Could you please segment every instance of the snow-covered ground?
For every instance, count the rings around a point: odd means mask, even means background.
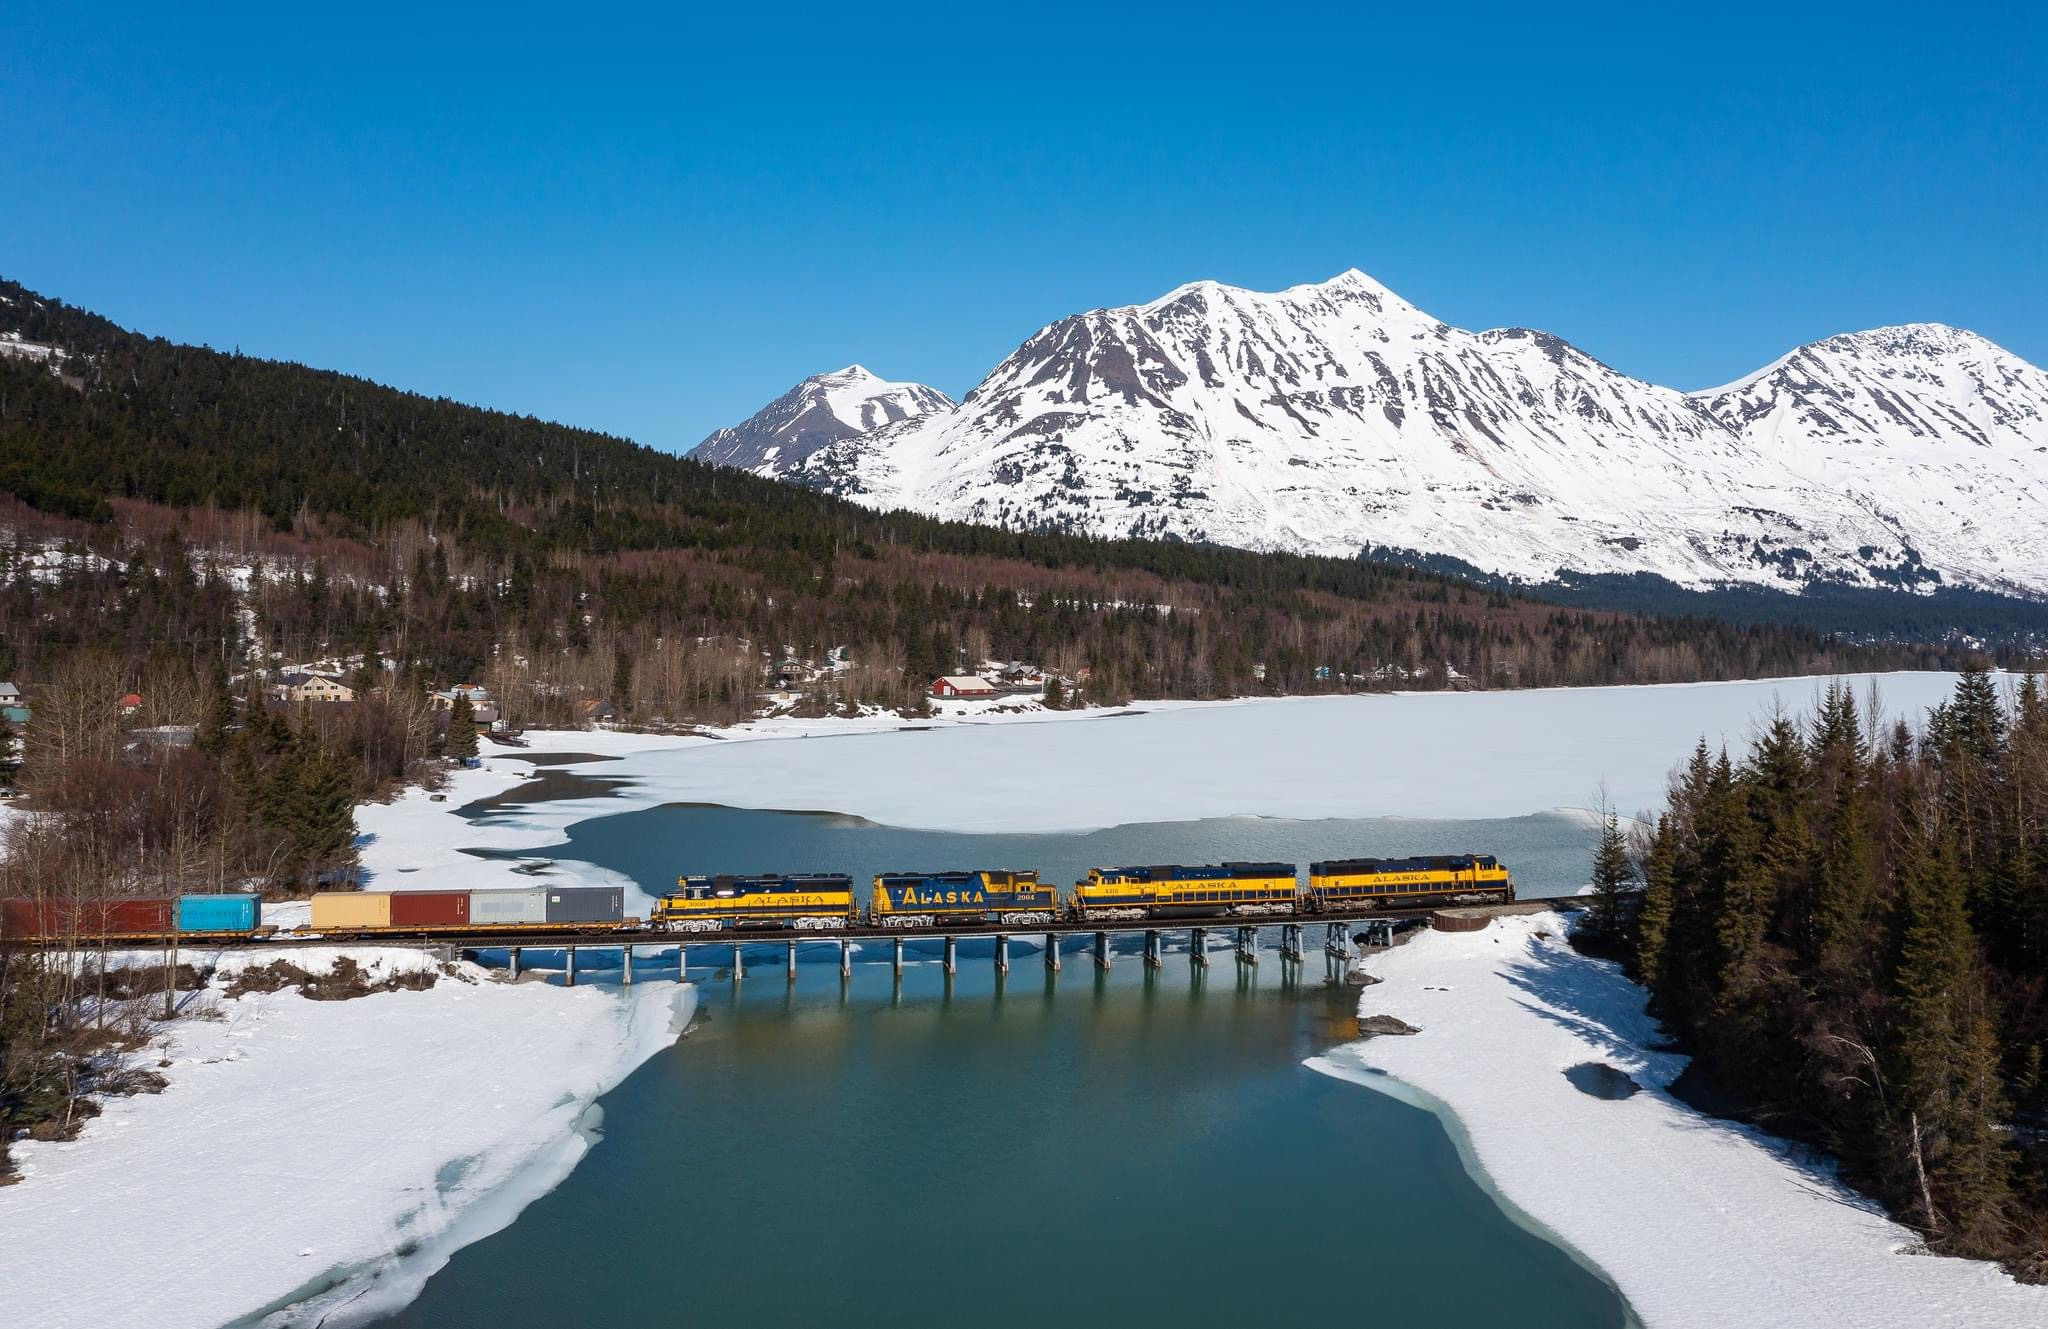
[[[2048,1288],[2019,1285],[1990,1264],[1905,1254],[1917,1239],[1786,1145],[1691,1110],[1665,1092],[1686,1058],[1653,1050],[1661,1040],[1638,989],[1614,965],[1580,956],[1563,940],[1565,919],[1543,914],[1501,919],[1476,934],[1432,933],[1364,962],[1383,981],[1364,990],[1359,1013],[1391,1015],[1423,1029],[1415,1036],[1374,1038],[1310,1060],[1314,1068],[1403,1096],[1410,1085],[1450,1111],[1466,1133],[1483,1181],[1607,1272],[1652,1329],[1887,1328],[1999,1329],[2048,1323]],[[1629,1098],[1603,1099],[1574,1088],[1563,1072],[1586,1062],[1611,1065],[1643,1087]]]
[[[564,1178],[596,1139],[598,1097],[675,1039],[694,1011],[695,988],[647,980],[631,989],[504,983],[468,964],[427,991],[397,991],[342,1001],[308,1001],[293,990],[228,999],[219,990],[234,971],[282,957],[318,973],[342,953],[383,972],[433,963],[418,951],[364,948],[184,956],[221,965],[213,986],[184,1004],[215,1015],[174,1021],[138,1064],[160,1068],[169,1085],[160,1094],[111,1099],[71,1144],[16,1144],[23,1179],[0,1191],[0,1325],[53,1329],[147,1323],[160,1329],[251,1323],[335,1326],[365,1322],[404,1304],[455,1249],[499,1229]]]
[[[321,1004],[289,992],[217,1003],[226,1019],[176,1023],[164,1094],[112,1101],[75,1144],[23,1146],[26,1179],[0,1192],[0,1248],[48,1276],[0,1279],[0,1325],[116,1324],[147,1303],[158,1325],[214,1324],[342,1277],[316,1304],[352,1316],[401,1301],[458,1246],[496,1229],[565,1174],[588,1145],[578,1128],[595,1098],[675,1037],[694,995],[669,983],[572,989],[443,980],[435,989]],[[490,888],[532,884],[515,860],[477,858],[465,848],[544,852],[573,821],[676,801],[843,812],[904,826],[993,831],[1050,830],[1222,815],[1490,817],[1589,805],[1603,783],[1624,812],[1654,805],[1669,769],[1699,737],[1740,745],[1772,705],[1805,710],[1822,680],[1688,686],[1138,705],[1121,711],[1043,712],[1000,702],[947,704],[935,719],[769,720],[695,737],[585,732],[531,733],[526,749],[487,744],[480,768],[453,772],[439,799],[421,790],[357,810],[367,884],[377,889]],[[1739,1132],[1686,1117],[1689,1147],[1701,1149],[1695,1195],[1717,1186],[1727,1159],[1731,1202],[1645,1218],[1553,1170],[1570,1153],[1533,1125],[1498,1120],[1491,1103],[1555,1107],[1563,1138],[1608,1103],[1556,1103],[1556,1055],[1621,1062],[1621,1051],[1565,1052],[1540,1039],[1497,1052],[1455,1021],[1386,1004],[1374,1008],[1441,1026],[1420,1038],[1368,1044],[1370,1059],[1455,1047],[1412,1080],[1470,1118],[1482,1157],[1507,1194],[1611,1271],[1646,1312],[1664,1304],[1634,1283],[1702,1221],[1740,1229],[1752,1200],[1742,1168],[1790,1167]],[[536,754],[601,757],[559,768],[623,783],[616,794],[515,807],[473,826],[457,810],[531,779]],[[2007,1306],[2005,1286],[1979,1266],[1897,1260],[1972,1306]],[[1857,1241],[1885,1254],[1897,1231],[1832,1197],[1814,1209],[1846,1224],[1815,1257],[1853,1259]],[[1901,674],[1877,678],[1890,712],[1914,717],[1952,688],[1951,675]],[[147,1288],[105,1280],[100,1250],[151,1250]],[[566,860],[555,868],[566,880],[618,880],[589,865]],[[1446,939],[1433,938],[1386,961],[1397,972]],[[1483,958],[1499,954],[1503,931],[1467,944]],[[1698,1292],[1718,1270],[1705,1256],[1690,1265]],[[1483,992],[1484,965],[1447,985]],[[1600,1041],[1596,1020],[1575,1015],[1581,1039]],[[305,916],[287,905],[269,916],[286,927]],[[1595,966],[1587,982],[1621,983]],[[233,955],[223,968],[273,957]],[[1393,977],[1371,995],[1402,993]]]

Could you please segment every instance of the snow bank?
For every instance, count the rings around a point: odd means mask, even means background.
[[[1431,933],[1365,963],[1383,982],[1364,990],[1359,1013],[1391,1015],[1422,1027],[1421,1034],[1354,1043],[1307,1063],[1318,1070],[1386,1090],[1412,1085],[1456,1114],[1490,1185],[1605,1271],[1654,1329],[1731,1326],[1988,1329],[2048,1322],[2048,1288],[2018,1285],[1991,1264],[1903,1254],[1917,1239],[1792,1148],[1693,1111],[1665,1093],[1686,1058],[1653,1051],[1661,1036],[1644,1009],[1644,994],[1611,964],[1580,957],[1563,940],[1564,919],[1543,914],[1500,919],[1476,934]],[[1613,1066],[1643,1088],[1625,1099],[1598,1098],[1573,1086],[1564,1071],[1588,1062]]]
[[[456,1248],[506,1226],[525,1205],[560,1182],[595,1141],[596,1099],[673,1040],[694,1011],[695,988],[649,981],[630,989],[498,983],[470,964],[432,988],[330,1002],[305,1000],[295,989],[229,1000],[219,994],[228,974],[281,957],[314,970],[345,954],[380,974],[433,963],[417,950],[337,948],[222,953],[214,986],[185,1005],[219,1014],[166,1025],[163,1046],[140,1056],[170,1081],[162,1094],[111,1099],[74,1143],[17,1145],[24,1179],[0,1192],[0,1240],[10,1276],[0,1278],[0,1324],[56,1329],[148,1322],[159,1329],[239,1323],[334,1326],[367,1322],[409,1301]]]

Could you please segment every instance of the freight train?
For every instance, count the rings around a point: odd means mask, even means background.
[[[965,926],[1018,927],[1224,917],[1249,921],[1305,915],[1344,915],[1389,908],[1513,901],[1516,891],[1509,871],[1492,855],[1313,861],[1303,888],[1293,864],[1268,862],[1095,868],[1064,900],[1033,871],[993,870],[882,874],[873,878],[868,907],[862,911],[847,873],[686,876],[642,919],[624,914],[622,888],[540,887],[520,890],[324,892],[313,895],[309,924],[288,934],[263,923],[261,900],[250,894],[125,897],[75,903],[0,899],[0,939],[43,945],[101,941],[244,940],[273,934],[352,938],[658,931],[668,933],[841,931],[860,926],[907,930]]]

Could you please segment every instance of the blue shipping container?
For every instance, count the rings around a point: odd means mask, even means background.
[[[260,923],[260,898],[253,894],[224,894],[220,895],[186,895],[178,897],[176,907],[176,926],[179,932],[252,932]]]

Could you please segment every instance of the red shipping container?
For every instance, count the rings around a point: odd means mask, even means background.
[[[159,935],[173,931],[174,897],[113,897],[76,902],[15,899],[0,902],[0,933],[6,936],[81,937]]]
[[[394,891],[391,895],[391,927],[432,927],[465,926],[469,923],[469,893],[464,891],[448,892],[428,892]]]

